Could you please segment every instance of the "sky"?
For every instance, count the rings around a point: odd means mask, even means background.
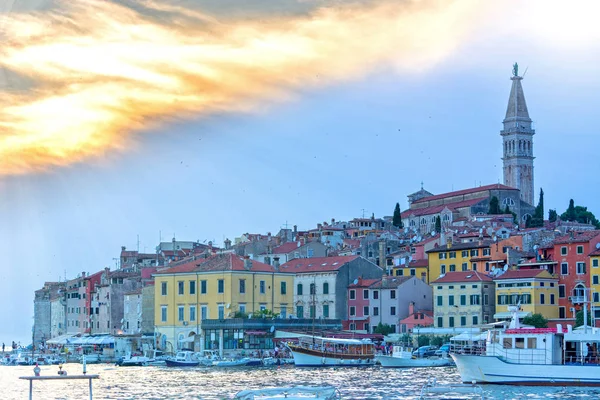
[[[510,90],[512,65],[518,62],[529,113],[534,122],[535,195],[543,187],[545,206],[563,212],[571,199],[600,215],[598,137],[600,29],[595,19],[600,7],[596,1],[528,1],[354,0],[204,1],[128,0],[112,1],[0,0],[0,250],[4,260],[0,299],[5,305],[0,341],[31,341],[34,291],[45,283],[115,266],[121,246],[151,253],[161,239],[213,241],[217,246],[246,232],[275,234],[282,227],[314,228],[318,222],[358,217],[391,215],[396,202],[407,209],[407,195],[423,187],[434,194],[502,182],[502,143],[500,133]]]

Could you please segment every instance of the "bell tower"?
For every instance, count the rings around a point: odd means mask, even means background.
[[[503,128],[500,133],[503,140],[503,176],[505,185],[519,189],[521,199],[530,205],[534,205],[534,195],[533,144],[533,136],[535,132],[532,126],[532,121],[529,116],[521,82],[524,78],[518,75],[518,65],[516,62],[513,67],[512,85],[505,117],[503,121]]]

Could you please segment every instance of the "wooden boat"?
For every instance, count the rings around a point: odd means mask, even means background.
[[[369,340],[330,338],[314,336],[310,336],[300,338],[298,344],[288,344],[287,346],[291,352],[296,366],[371,366],[375,364],[374,359],[375,347],[373,343]]]

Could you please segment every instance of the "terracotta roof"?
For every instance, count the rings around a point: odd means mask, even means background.
[[[453,243],[449,249],[446,245],[442,245],[435,248],[427,251],[426,253],[433,253],[447,251],[451,251],[471,249],[484,248],[490,247],[493,242],[489,240],[483,240],[480,245],[478,241],[463,243]]]
[[[600,234],[600,230],[592,230],[590,231],[574,232],[572,238],[570,233],[566,235],[558,237],[554,241],[555,244],[581,243],[584,243],[589,241],[595,237]]]
[[[279,268],[283,271],[293,273],[319,272],[324,271],[333,271],[337,270],[346,264],[360,257],[353,254],[353,256],[324,257],[304,258],[294,259],[284,264]]]
[[[343,243],[348,246],[352,248],[355,248],[360,247],[360,242],[362,242],[358,239],[344,239]]]
[[[442,277],[430,283],[433,284],[459,282],[469,282],[484,281],[489,282],[493,281],[491,277],[476,271],[458,271],[454,272],[448,272]]]
[[[357,284],[350,284],[349,287],[350,288],[371,287],[370,286],[376,283],[381,281],[381,279],[365,279],[359,278]]]
[[[528,278],[534,278],[543,273],[548,271],[541,269],[522,269],[520,270],[508,270],[501,275],[498,276],[493,280],[523,279]]]
[[[425,239],[417,243],[415,243],[414,242],[413,247],[422,246],[433,241],[440,239],[440,235],[438,234],[436,234],[436,235]]]
[[[467,189],[445,193],[437,195],[427,197],[414,201],[413,204],[417,204],[422,202],[440,199],[457,196],[470,194],[488,190],[519,190],[505,185],[499,184],[492,184],[490,185],[482,186],[474,188]]]
[[[417,279],[413,276],[396,276],[392,277],[388,275],[372,285],[370,288],[377,289],[385,289],[396,288],[412,278]]]
[[[477,199],[472,199],[455,202],[427,207],[406,210],[400,214],[402,218],[407,218],[411,216],[420,216],[433,214],[440,213],[443,209],[447,208],[451,211],[461,208],[469,207],[474,205],[485,200],[485,198],[475,198]]]
[[[596,249],[589,254],[588,256],[600,256],[600,248],[598,248]]]
[[[294,241],[292,242],[288,242],[281,245],[273,249],[272,252],[274,254],[287,254],[302,246],[302,243],[298,241]]]
[[[244,266],[244,259],[241,257],[231,253],[226,254],[221,254],[208,258],[197,259],[156,273],[153,275],[167,275],[179,273],[222,271],[240,271],[263,272],[278,272],[273,266],[253,260],[251,260],[251,267],[248,271]],[[279,271],[282,272],[289,272],[287,271]]]
[[[413,260],[409,263],[408,267],[427,267],[428,265],[428,259],[421,259],[419,260]]]

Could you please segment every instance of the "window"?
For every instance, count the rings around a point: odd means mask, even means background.
[[[561,247],[561,255],[565,256],[566,255],[568,254],[567,248],[568,247],[565,246]]]
[[[369,306],[364,306],[363,309],[363,316],[368,316],[369,314]]]
[[[474,249],[470,251],[470,256],[473,257],[478,257],[479,255],[479,251],[478,249]]]
[[[443,296],[437,296],[437,306],[443,306]]]
[[[577,274],[584,274],[586,273],[585,262],[577,262],[576,264]]]
[[[162,282],[161,285],[161,294],[162,296],[166,296],[167,294],[167,282]]]
[[[218,319],[222,320],[223,318],[224,320],[224,305],[220,304],[219,306],[218,304]]]
[[[287,283],[284,281],[283,280],[280,284],[280,291],[282,295],[288,294],[287,293]]]
[[[363,292],[363,299],[369,299],[369,291],[368,289],[364,289]]]
[[[545,294],[541,293],[543,294],[540,294],[540,304],[545,304]]]
[[[469,251],[467,250],[463,250],[461,253],[462,258],[465,258],[469,256]]]
[[[517,349],[521,349],[525,348],[525,338],[521,337],[517,337],[516,339],[515,337],[515,348]]]
[[[411,270],[410,268],[410,274],[411,276],[415,276],[416,275],[416,271],[413,267]]]
[[[564,298],[566,297],[565,292],[566,294],[565,286],[566,285],[562,284],[558,286],[559,292],[559,298]]]
[[[472,325],[478,325],[478,317],[477,315],[473,315],[472,318]]]
[[[449,306],[454,306],[454,295],[450,295],[448,296],[449,300]]]
[[[379,292],[375,290],[374,292],[373,290],[373,299],[378,299],[379,297]]]
[[[329,310],[329,305],[325,304],[324,306],[323,304],[323,316],[324,318],[328,318],[330,317]]]
[[[487,262],[485,264],[485,271],[490,271],[490,264],[491,263]]]
[[[568,273],[568,263],[564,262],[562,263],[561,264],[561,275],[567,275]]]
[[[562,318],[566,318],[565,307],[559,307],[559,318],[564,319]]]
[[[352,331],[356,330],[356,326],[355,323],[351,323],[349,326],[349,329]]]
[[[480,295],[478,294],[474,295],[471,295],[470,297],[470,301],[471,305],[480,305]]]
[[[488,248],[484,248],[483,251],[483,256],[489,256],[491,254],[491,250]]]
[[[592,281],[594,285],[598,285],[599,283],[599,276],[597,275],[593,275],[592,277]]]
[[[323,285],[323,294],[329,294],[329,284],[328,282],[324,282]]]
[[[379,307],[374,307],[373,310],[373,316],[378,316],[379,314]]]
[[[301,284],[297,284],[297,295],[303,295],[303,285]]]
[[[443,317],[438,317],[437,320],[437,326],[441,328],[442,326],[443,328]]]
[[[477,264],[478,263],[474,262],[472,264],[472,270],[475,271],[477,270]]]
[[[167,306],[161,306],[161,322],[166,322],[167,320]]]
[[[454,259],[452,258],[456,258],[456,253],[455,251],[451,251],[450,253],[449,251],[449,258]]]
[[[218,293],[222,294],[223,292],[224,294],[224,281],[223,279],[219,279],[218,282]]]
[[[190,295],[195,295],[196,293],[196,281],[189,281],[189,291]]]
[[[311,305],[309,308],[309,318],[315,318],[316,316],[316,307],[315,305]],[[266,305],[265,308],[266,310]]]
[[[201,283],[201,294],[206,294],[207,292],[207,282],[206,280],[202,280]]]
[[[461,270],[463,271],[467,271],[468,269],[468,264],[466,263],[462,263]]]
[[[303,306],[298,305],[296,308],[296,314],[297,318],[303,318],[304,316],[304,310]]]
[[[178,281],[178,295],[183,295],[184,293],[184,282],[182,281]]]
[[[554,305],[555,303],[555,296],[554,294],[550,294],[550,304]]]
[[[450,264],[449,266],[449,270],[450,272],[454,272],[456,271],[456,267],[455,264]]]
[[[206,305],[202,305],[201,308],[201,319],[204,320],[208,319],[209,315],[208,310],[208,306]]]
[[[599,264],[598,259],[593,259],[592,262],[592,267],[597,268]]]
[[[239,304],[239,312],[242,314],[246,314],[246,304]],[[283,311],[285,311],[285,308],[283,308]]]
[[[364,323],[364,324],[363,326],[365,331],[368,332],[369,332],[369,325],[368,323]]]
[[[450,316],[452,317],[449,317],[449,327],[454,327],[454,317]]]
[[[440,271],[441,274],[445,274],[446,272],[446,265],[443,265],[442,263]]]
[[[196,306],[190,306],[189,310],[190,320],[191,321],[196,321]]]
[[[240,279],[239,282],[239,293],[241,294],[245,294],[246,290],[245,289],[245,279]]]
[[[460,322],[461,326],[466,326],[466,316],[461,316],[460,318]]]
[[[396,290],[392,290],[394,289],[390,290],[390,297],[391,299],[395,299],[396,297]]]
[[[466,295],[460,295],[460,304],[461,306],[465,306],[466,304]]]
[[[396,314],[396,308],[397,307],[393,306],[391,307],[390,308],[390,315],[395,316]]]
[[[396,276],[402,276],[404,275],[404,271],[401,269],[396,269]]]
[[[439,254],[439,258],[440,260],[442,259],[446,259],[446,253],[444,252],[439,252],[441,253],[437,253]]]
[[[184,321],[184,306],[178,306],[178,321]]]
[[[351,290],[350,291],[350,299],[353,300],[356,298],[356,294],[354,289],[353,289]]]
[[[488,305],[489,303],[489,298],[488,294],[484,294],[484,305]]]
[[[580,245],[578,245],[576,249],[577,254],[583,254],[584,250],[584,246]]]
[[[265,294],[266,292],[266,282],[263,280],[262,279],[259,283],[259,293],[261,294]]]
[[[600,293],[596,292],[594,292],[593,295],[593,302],[600,302]]]
[[[356,310],[355,306],[350,306],[350,316],[356,316]]]

